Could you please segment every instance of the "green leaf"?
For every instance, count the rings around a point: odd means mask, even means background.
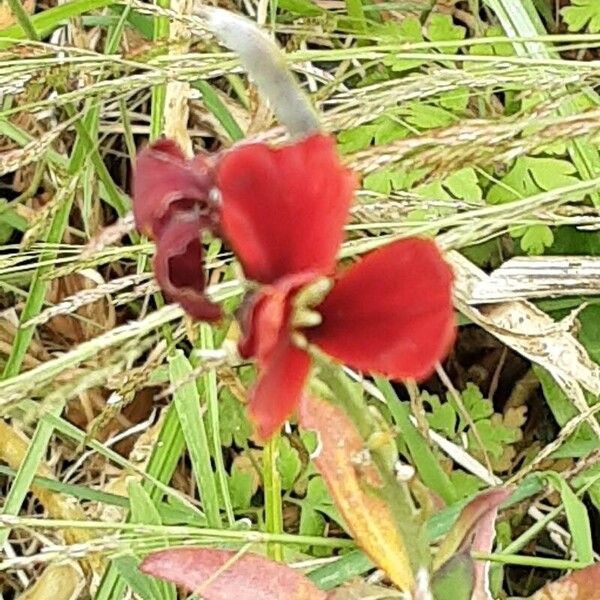
[[[510,56],[514,55],[514,50],[513,45],[509,42],[496,42],[496,43],[472,45],[469,49],[470,55],[487,56]],[[484,37],[501,37],[505,35],[504,31],[500,25],[491,25],[486,31]]]
[[[176,594],[174,587],[166,582],[158,582],[138,571],[138,560],[132,556],[118,557],[115,564],[118,571],[130,587],[145,600],[175,600]],[[157,507],[149,494],[140,483],[131,479],[128,484],[128,494],[130,502],[130,522],[151,525],[162,525],[161,517]],[[166,537],[163,543],[167,544]]]
[[[375,124],[368,124],[344,130],[338,134],[339,149],[341,153],[346,154],[355,152],[368,148],[372,143],[377,127]]]
[[[534,364],[533,369],[541,384],[544,397],[558,425],[562,427],[570,420],[579,414],[578,410],[574,407],[572,402],[557,384],[551,375],[544,369]],[[593,431],[588,423],[582,423],[567,439],[558,450],[553,453],[552,457],[557,458],[570,457],[579,458],[584,457],[594,450],[600,447],[600,441]],[[584,392],[587,402],[591,404],[598,401],[591,394]]]
[[[388,144],[398,140],[406,138],[410,134],[410,130],[396,120],[389,116],[385,115],[378,118],[374,123],[376,127],[374,134],[374,142],[378,145]]]
[[[290,490],[293,486],[302,468],[302,464],[297,450],[291,446],[288,438],[283,437],[280,444],[279,451],[279,455],[277,461],[277,466],[280,473],[282,489],[286,491]]]
[[[160,600],[165,597],[161,589],[164,585],[151,577],[144,575],[139,569],[140,561],[134,557],[129,555],[116,557],[113,561],[116,569],[119,574],[135,594],[143,600]],[[175,597],[171,595],[166,597]]]
[[[580,325],[580,330],[579,339],[586,349],[592,359],[600,364],[600,304],[594,304],[588,306],[580,313],[578,318]]]
[[[277,5],[280,8],[301,16],[312,17],[322,15],[326,13],[326,11],[309,0],[278,0]]]
[[[468,382],[461,395],[465,408],[474,422],[493,416],[493,406],[490,400],[484,398],[478,387],[473,382]],[[461,429],[464,429],[468,425],[463,421],[461,419]],[[452,395],[448,395],[449,401],[456,405]]]
[[[548,191],[558,188],[573,185],[580,182],[580,179],[575,176],[576,170],[575,166],[569,161],[553,158],[547,158],[525,157],[524,160],[533,179],[541,190]]]
[[[402,20],[400,23],[394,22],[389,22],[377,28],[377,34],[383,43],[391,43],[396,44],[402,42],[423,42],[424,38],[421,30],[422,26],[418,18],[410,17]],[[414,69],[425,63],[427,61],[402,58],[402,53],[397,54],[389,54],[384,58],[383,63],[388,66],[395,72],[402,72]]]
[[[464,200],[468,202],[478,202],[482,200],[482,191],[479,185],[478,179],[474,169],[469,167],[458,170],[445,179],[444,184],[455,198]]]
[[[421,397],[422,404],[430,406],[431,412],[427,412],[427,419],[430,426],[435,430],[439,432],[446,437],[453,438],[456,434],[456,427],[458,418],[454,407],[450,402],[441,403],[437,395],[431,395],[427,392],[422,392]]]
[[[224,388],[220,393],[219,410],[219,428],[221,441],[224,446],[229,447],[235,442],[235,446],[243,447],[252,433],[252,426],[247,417],[244,407],[228,388]]]
[[[102,8],[113,3],[115,0],[74,0],[39,12],[31,17],[31,21],[37,33],[40,37],[44,37],[48,35],[57,27],[71,17],[77,16],[83,13]],[[27,38],[27,34],[20,25],[15,25],[0,30],[0,38],[9,38],[18,40]],[[0,43],[0,48],[5,48],[11,45],[11,42],[2,40]]]
[[[469,473],[462,471],[453,471],[450,475],[450,479],[456,490],[458,496],[462,499],[472,496],[484,488],[485,484],[477,477]]]
[[[585,506],[565,481],[561,477],[558,473],[551,472],[547,472],[543,475],[555,489],[560,492],[572,538],[572,542],[579,561],[590,564],[593,562],[593,552],[591,528],[587,511]]]
[[[400,112],[405,116],[407,122],[411,125],[421,130],[424,130],[450,126],[459,120],[455,114],[441,107],[417,102],[409,102],[402,107]]]
[[[454,556],[449,560],[437,571],[433,574],[431,585],[434,600],[471,600],[474,583],[474,563],[468,552],[464,552]]]
[[[444,41],[461,40],[465,38],[466,32],[466,28],[454,24],[451,16],[437,13],[433,13],[430,18],[426,30],[426,35],[429,40],[433,42],[438,41]],[[457,51],[452,47],[445,47],[440,49],[442,53],[453,54]]]
[[[561,13],[568,26],[568,31],[576,32],[586,28],[591,33],[596,33],[600,31],[600,3],[596,0],[571,0],[571,5],[562,9]]]
[[[487,419],[476,422],[477,431],[484,447],[494,458],[498,459],[502,457],[506,445],[516,442],[520,439],[520,434],[518,430],[503,425],[499,419],[490,420]],[[467,434],[469,447],[475,449],[479,448],[479,443],[474,431],[470,429]]]
[[[234,508],[243,510],[250,507],[252,498],[254,494],[254,479],[252,474],[247,470],[240,468],[234,462],[231,474],[228,478],[228,483],[232,504]]]
[[[544,253],[545,248],[548,248],[552,246],[554,239],[553,233],[549,226],[541,224],[537,224],[524,228],[521,240],[521,249],[530,255],[540,255]]]
[[[455,172],[441,181],[435,181],[415,187],[413,191],[417,194],[425,198],[441,200],[446,200],[459,199],[468,202],[479,203],[483,196],[475,171],[471,168],[464,168]],[[455,213],[455,209],[436,209],[436,214],[440,216],[447,214]]]
[[[129,481],[128,490],[128,494],[130,502],[131,520],[133,522],[154,525],[158,525],[162,524],[160,515],[156,506],[148,494],[138,482],[134,481]]]
[[[376,384],[385,397],[394,422],[400,433],[402,439],[405,443],[419,475],[425,485],[436,493],[448,504],[454,503],[457,498],[456,492],[446,472],[424,438],[411,421],[409,409],[406,403],[400,402],[390,382],[384,378],[375,377]]]
[[[218,528],[222,525],[221,521],[215,473],[212,468],[210,451],[197,384],[192,377],[193,369],[189,361],[181,350],[177,350],[173,355],[168,357],[169,369],[171,384],[175,389],[174,396],[174,402],[189,453],[195,480],[210,527]]]
[[[443,93],[438,96],[438,101],[440,106],[454,112],[463,114],[467,107],[470,95],[469,88],[462,86]]]

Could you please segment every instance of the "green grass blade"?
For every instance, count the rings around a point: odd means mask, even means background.
[[[54,249],[42,253],[39,263],[47,264],[38,268],[35,273],[29,289],[27,299],[20,317],[20,323],[25,323],[34,317],[38,315],[43,305],[50,281],[44,277],[53,268],[51,262],[56,258],[57,253]],[[35,330],[35,326],[19,327],[12,343],[11,351],[3,372],[2,379],[8,379],[18,374]],[[57,244],[61,241],[68,222],[69,215],[74,198],[74,184],[65,188],[64,197],[60,206],[53,218],[45,241],[49,244]]]
[[[14,16],[17,22],[28,38],[35,41],[39,40],[39,36],[27,12],[24,8],[21,0],[7,0],[8,5]]]
[[[45,419],[38,422],[25,456],[18,470],[15,478],[6,497],[2,511],[2,515],[17,515],[30,488],[40,463],[44,459],[48,445],[54,431],[54,426]],[[0,530],[0,546],[4,545],[10,533],[10,528],[5,527]],[[63,400],[52,408],[51,413],[57,417],[61,414],[65,404]]]
[[[217,374],[215,369],[211,369],[202,376],[200,389],[206,398],[207,406],[207,417],[209,426],[208,430],[211,432],[212,454],[215,465],[216,476],[228,523],[230,527],[234,525],[235,519],[223,457],[223,453],[220,434],[219,415],[219,404]],[[204,322],[200,327],[201,348],[210,350],[214,349],[214,341],[212,328]]]
[[[577,559],[582,563],[588,564],[592,564],[594,560],[591,525],[586,507],[569,486],[565,480],[557,473],[553,472],[545,472],[544,476],[556,490],[560,493],[571,535],[573,547],[577,555]]]
[[[239,141],[244,137],[244,133],[229,110],[209,83],[205,81],[200,80],[193,83],[192,86],[201,92],[203,101],[206,107],[217,119],[226,131],[232,141]]]
[[[35,30],[37,35],[41,38],[45,37],[68,19],[96,9],[102,8],[114,3],[114,0],[73,0],[72,2],[68,2],[43,11],[36,14],[31,17],[30,21]],[[27,39],[27,33],[20,24],[0,30],[0,49],[10,46],[12,42],[9,40],[18,40]],[[2,38],[8,38],[3,41]]]
[[[410,421],[408,408],[400,402],[390,382],[382,378],[375,378],[376,385],[385,397],[394,422],[399,429],[403,440],[407,445],[415,466],[424,484],[435,492],[449,505],[454,503],[457,498],[456,491],[446,472],[442,469],[428,444]]]
[[[215,528],[221,527],[221,520],[215,475],[211,465],[211,456],[204,422],[202,417],[203,409],[195,380],[190,378],[193,372],[193,368],[181,351],[177,351],[174,356],[169,358],[169,369],[171,384],[175,390],[174,395],[174,402],[189,453],[199,493],[209,526]]]

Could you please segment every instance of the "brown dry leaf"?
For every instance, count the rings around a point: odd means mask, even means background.
[[[0,4],[0,29],[13,25],[16,21],[14,16],[7,2],[2,1]],[[24,8],[29,14],[33,13],[35,6],[35,0],[24,0],[22,3]]]
[[[563,256],[514,257],[505,262],[490,275],[475,285],[472,294],[473,303],[483,304],[522,299],[588,295],[597,295],[600,291],[600,257]]]
[[[545,586],[530,598],[533,600],[600,600],[600,562],[585,568],[574,572],[560,579]]]
[[[187,156],[191,156],[193,151],[191,139],[188,130],[189,109],[188,104],[190,89],[190,83],[171,79],[166,85],[165,98],[164,131],[166,136],[175,140]],[[171,42],[179,42],[170,46],[170,54],[185,54],[189,49],[190,31],[187,25],[183,22],[173,19],[170,24],[169,35]],[[192,0],[172,0],[169,8],[177,14],[186,15],[191,14],[193,4]]]
[[[83,306],[73,314],[61,315],[53,317],[46,326],[58,337],[69,345],[76,344],[86,341],[103,332],[112,329],[116,323],[116,317],[114,307],[107,297]],[[78,292],[95,287],[100,276],[95,272],[86,271],[81,274],[72,274],[59,279],[53,280],[48,293],[48,301],[52,304],[56,304]]]
[[[50,564],[43,572],[32,586],[19,596],[18,600],[47,600],[51,598],[53,600],[75,600],[79,598],[85,584],[85,579],[83,574],[76,562],[69,561],[61,564]]]
[[[152,553],[146,557],[139,568],[142,572],[176,584],[191,592],[195,592],[206,600],[282,600],[325,600],[327,595],[301,574],[286,566],[255,554],[239,554],[234,551],[219,550],[206,548],[178,548]]]
[[[561,386],[566,382],[575,381],[593,394],[600,394],[600,366],[593,362],[581,344],[573,337],[562,323],[557,323],[548,315],[527,301],[512,301],[479,308],[472,305],[472,293],[476,286],[489,277],[482,271],[457,252],[448,252],[447,257],[455,272],[455,288],[456,306],[460,311],[501,341],[525,357],[547,369]]]
[[[390,578],[401,590],[408,591],[415,587],[407,548],[397,529],[394,517],[386,503],[375,495],[366,491],[365,481],[374,482],[380,477],[374,466],[361,465],[359,473],[356,463],[356,457],[361,455],[365,448],[364,441],[350,419],[343,410],[329,402],[306,396],[301,403],[298,415],[300,424],[304,429],[317,431],[320,438],[320,452],[314,462],[327,484],[329,491],[353,536],[367,554]]]

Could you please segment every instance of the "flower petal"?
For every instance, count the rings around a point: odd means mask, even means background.
[[[455,336],[451,291],[453,276],[450,268],[433,242],[422,239],[409,239],[396,242],[371,253],[342,273],[329,294],[317,309],[324,319],[320,325],[305,331],[307,339],[335,358],[358,370],[375,373],[398,379],[414,378],[423,379],[430,375],[436,365],[449,351]]]
[[[217,182],[222,197],[221,220],[223,232],[241,262],[247,277],[262,283],[273,283],[281,277],[306,271],[328,274],[334,267],[336,254],[343,238],[343,230],[355,186],[355,179],[351,172],[340,165],[333,138],[318,134],[276,149],[263,144],[251,144],[235,148],[224,156],[218,165]]]
[[[311,360],[307,353],[294,345],[289,338],[283,338],[272,353],[268,362],[261,370],[258,381],[251,393],[250,401],[248,406],[249,414],[256,427],[258,435],[264,440],[270,438],[292,414],[299,403],[310,368]]]
[[[137,229],[146,235],[153,237],[158,236],[169,216],[175,210],[189,210],[194,207],[205,215],[209,211],[208,195],[213,183],[212,172],[205,158],[199,155],[188,162],[176,142],[164,138],[143,149],[137,157],[133,186],[133,210]]]
[[[219,318],[221,313],[219,306],[212,303],[204,296],[205,280],[202,261],[202,245],[200,239],[200,235],[203,223],[199,215],[192,212],[177,212],[164,226],[157,241],[156,252],[154,259],[154,270],[156,279],[168,300],[174,302],[178,302],[191,317],[198,320],[215,320]]]

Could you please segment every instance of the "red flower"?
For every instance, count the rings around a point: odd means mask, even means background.
[[[133,198],[134,218],[138,229],[156,241],[154,268],[156,279],[168,300],[178,302],[193,318],[201,320],[215,320],[221,315],[220,307],[210,302],[204,295],[205,279],[202,267],[202,247],[200,236],[203,229],[218,233],[218,209],[210,199],[210,190],[214,187],[213,168],[203,156],[199,155],[189,162],[174,141],[160,140],[140,152],[136,162]]]
[[[221,160],[217,168],[217,186],[221,194],[221,228],[237,255],[248,277],[266,285],[252,297],[243,310],[242,324],[245,336],[240,345],[241,355],[257,358],[260,378],[252,392],[249,409],[261,437],[270,437],[294,411],[300,399],[310,369],[311,359],[305,348],[306,342],[314,344],[336,359],[357,369],[398,379],[427,377],[447,352],[455,336],[451,295],[452,273],[432,241],[417,239],[399,241],[373,252],[337,276],[330,291],[318,289],[324,277],[333,271],[354,188],[354,177],[339,163],[332,138],[315,134],[300,142],[275,149],[261,144],[244,146],[232,151]]]

